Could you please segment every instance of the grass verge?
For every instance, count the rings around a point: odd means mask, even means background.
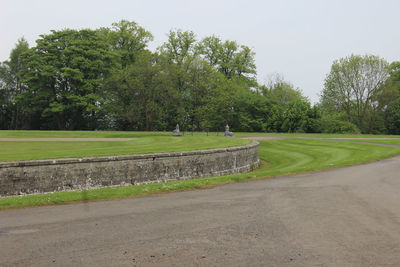
[[[260,158],[262,161],[260,168],[248,173],[233,175],[189,180],[173,181],[163,183],[131,186],[117,187],[80,191],[60,192],[48,194],[33,195],[13,197],[0,198],[0,209],[5,209],[37,206],[85,201],[111,199],[130,197],[163,192],[179,191],[211,187],[217,185],[256,179],[314,171],[347,166],[365,163],[398,155],[400,155],[400,149],[396,147],[390,147],[356,143],[350,143],[333,141],[313,140],[287,139],[283,140],[265,141],[260,142]]]

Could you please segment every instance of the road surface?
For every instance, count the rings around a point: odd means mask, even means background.
[[[243,266],[400,266],[400,157],[364,165],[312,173],[218,186],[211,189],[162,194],[128,199],[74,204],[14,210],[0,211],[0,266]]]

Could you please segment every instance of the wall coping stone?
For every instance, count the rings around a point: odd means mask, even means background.
[[[51,165],[68,164],[85,163],[98,162],[121,161],[126,160],[149,159],[154,160],[158,158],[179,157],[185,156],[200,155],[212,154],[216,153],[231,152],[246,149],[250,149],[259,145],[258,141],[254,141],[251,143],[243,146],[239,146],[223,148],[218,148],[203,150],[184,151],[178,152],[165,152],[161,153],[139,154],[126,155],[108,156],[93,157],[71,158],[46,159],[42,160],[11,161],[9,162],[0,162],[0,168],[20,167],[31,166],[40,166]]]

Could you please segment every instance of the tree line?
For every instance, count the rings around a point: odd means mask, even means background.
[[[286,132],[351,132],[400,134],[400,62],[390,64],[376,56],[351,56],[334,62],[331,71],[327,76],[319,104],[312,105],[299,89],[283,79],[276,77],[266,84],[258,84],[254,53],[249,47],[212,35],[199,40],[192,31],[171,30],[165,43],[152,52],[147,46],[153,39],[152,34],[133,21],[123,20],[107,28],[74,30],[70,29],[56,31],[40,36],[34,47],[30,47],[25,39],[19,39],[8,60],[0,63],[0,129],[108,130],[172,130],[178,123],[184,131],[221,131],[227,123],[233,131]]]

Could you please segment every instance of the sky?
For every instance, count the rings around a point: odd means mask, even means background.
[[[212,35],[218,36],[224,40],[232,40],[249,47],[256,53],[257,76],[260,83],[267,83],[271,76],[278,74],[298,88],[314,103],[318,102],[325,78],[334,60],[355,54],[373,54],[383,58],[390,62],[400,61],[400,22],[398,16],[400,5],[400,0],[264,0],[201,0],[111,0],[63,0],[0,0],[0,61],[6,61],[18,38],[24,37],[32,47],[41,34],[48,34],[52,30],[110,27],[112,23],[124,19],[136,22],[154,35],[154,40],[149,47],[152,51],[166,41],[168,32],[172,29],[192,30],[199,39]]]

